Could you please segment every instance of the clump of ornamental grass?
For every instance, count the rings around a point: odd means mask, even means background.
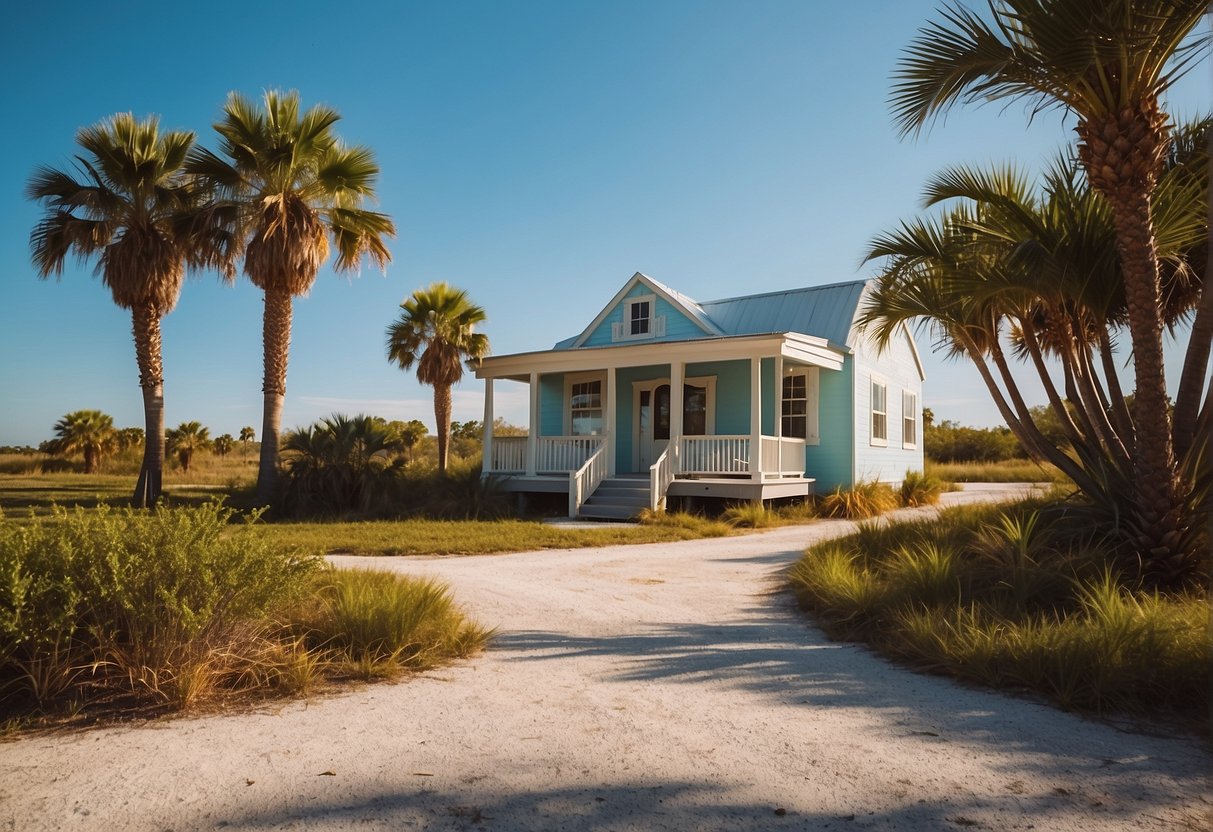
[[[637,519],[643,525],[685,530],[692,533],[697,537],[720,537],[729,535],[732,531],[731,526],[727,523],[687,512],[670,512],[662,510],[654,511],[645,509],[640,512]]]
[[[832,492],[821,499],[817,507],[817,513],[822,517],[840,519],[864,519],[877,516],[897,507],[898,503],[897,493],[887,484],[871,481],[856,482],[851,488],[836,487]]]
[[[1179,718],[1194,726],[1207,714],[1207,683],[1213,672],[1213,642],[1208,625],[1208,604],[1201,594],[1147,592],[1115,570],[1116,554],[1089,531],[1067,528],[1073,517],[1039,499],[1005,506],[975,506],[946,510],[935,519],[883,525],[863,524],[856,534],[812,547],[788,574],[800,602],[833,637],[863,641],[889,656],[921,668],[996,688],[1039,693],[1065,708],[1097,713]]]
[[[937,478],[919,471],[908,471],[899,489],[899,502],[902,507],[915,507],[936,505],[945,489],[944,483]]]
[[[775,511],[768,509],[762,502],[747,502],[728,507],[720,517],[723,522],[733,527],[758,529],[774,526],[780,524],[780,517]]]

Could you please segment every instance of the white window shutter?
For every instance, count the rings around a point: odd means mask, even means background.
[[[623,339],[624,335],[624,326],[623,322],[612,322],[612,341],[618,341]]]
[[[820,444],[819,421],[819,380],[820,370],[816,367],[810,367],[806,374],[806,444]]]
[[[654,317],[652,323],[653,333],[654,337],[663,337],[666,333],[666,317],[663,315]]]

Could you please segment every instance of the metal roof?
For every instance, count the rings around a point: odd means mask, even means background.
[[[795,332],[821,337],[837,345],[846,345],[866,281],[860,280],[824,286],[797,289],[702,302],[698,305],[728,335],[741,335],[777,332]]]

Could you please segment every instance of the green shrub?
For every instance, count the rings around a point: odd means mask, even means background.
[[[897,496],[889,485],[877,482],[862,481],[856,483],[848,490],[840,486],[820,500],[817,509],[819,515],[826,518],[863,519],[877,516],[897,507]]]
[[[944,483],[935,477],[918,471],[908,471],[900,487],[899,498],[901,506],[908,507],[928,506],[937,504],[944,489]]]

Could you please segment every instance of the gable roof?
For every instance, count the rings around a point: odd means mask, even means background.
[[[696,301],[637,271],[624,285],[591,323],[578,336],[559,342],[555,348],[570,348],[582,346],[636,285],[643,285],[656,295],[662,298],[681,312],[708,335],[718,336],[726,334],[708,316]]]
[[[699,302],[637,271],[581,334],[555,343],[554,349],[580,348],[638,283],[673,305],[708,336],[728,336],[794,332],[823,338],[837,346],[850,346],[852,324],[868,281],[862,280]]]

